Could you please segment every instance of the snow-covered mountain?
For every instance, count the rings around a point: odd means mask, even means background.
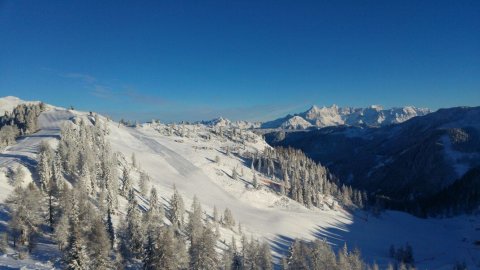
[[[291,115],[274,120],[262,123],[261,128],[270,129],[305,129],[311,126],[321,128],[331,126],[347,125],[350,126],[370,126],[377,127],[401,123],[416,116],[421,116],[432,112],[428,109],[424,108],[418,108],[410,106],[385,109],[381,106],[375,105],[365,108],[339,107],[335,105],[328,107],[319,107],[314,105],[308,110],[302,113]],[[292,125],[292,122],[302,124]]]
[[[168,200],[172,197],[174,184],[184,199],[187,210],[192,203],[194,195],[198,197],[204,211],[210,215],[215,205],[220,211],[227,207],[231,210],[237,222],[242,224],[242,234],[239,229],[220,228],[219,251],[235,236],[240,246],[241,234],[267,240],[271,245],[273,253],[277,256],[282,254],[294,238],[312,240],[317,238],[325,239],[336,249],[346,243],[351,247],[358,247],[367,262],[377,261],[383,270],[392,259],[387,256],[390,245],[401,246],[408,242],[414,249],[417,269],[451,269],[455,261],[464,261],[472,267],[480,262],[479,252],[473,245],[474,240],[479,239],[479,232],[475,230],[478,218],[474,216],[464,216],[447,219],[421,219],[408,214],[394,211],[387,211],[380,217],[374,217],[363,211],[347,211],[337,205],[335,198],[324,197],[325,207],[307,207],[278,192],[273,191],[267,187],[275,179],[251,169],[246,153],[256,153],[271,148],[262,138],[249,130],[236,131],[225,118],[205,125],[190,124],[170,124],[152,123],[129,127],[99,116],[100,125],[108,130],[105,137],[117,158],[118,174],[122,175],[120,166],[130,163],[128,158],[135,154],[138,169],[133,167],[131,174],[135,189],[140,190],[139,183],[140,168],[151,177],[149,184],[157,189],[158,195],[168,209]],[[55,148],[59,140],[61,127],[67,123],[78,126],[82,119],[90,126],[98,120],[88,113],[48,106],[47,110],[42,112],[38,119],[39,132],[19,138],[15,144],[0,149],[0,233],[7,229],[10,216],[5,200],[14,190],[8,177],[8,170],[20,167],[26,172],[25,185],[35,180],[35,167],[39,158],[38,154],[42,142],[46,141]],[[17,252],[10,248],[6,254],[0,256],[0,268],[11,269],[52,269],[60,265],[61,254],[50,235],[40,239],[33,253],[19,260]],[[119,196],[120,211],[114,217],[115,226],[125,217],[127,200]],[[290,127],[308,126],[303,117],[292,117]],[[142,210],[148,208],[148,199],[137,192],[136,196]],[[260,183],[260,189],[253,188],[254,172]],[[218,133],[217,123],[223,126],[222,133]],[[233,178],[233,169],[239,175]],[[5,104],[13,108],[14,104]]]
[[[20,99],[20,98],[12,96],[8,96],[0,98],[0,115],[4,115],[5,112],[10,112],[17,106],[21,104],[28,104],[35,103],[39,103],[39,101],[25,101]]]
[[[260,122],[238,121],[232,121],[228,119],[222,117],[218,117],[211,120],[207,120],[198,122],[197,123],[205,125],[209,127],[228,127],[244,129],[258,128],[262,125],[261,124]]]
[[[292,132],[275,131],[266,135],[267,141],[272,145],[301,149],[308,155],[329,168],[344,182],[388,197],[397,202],[411,202],[416,198],[425,205],[422,213],[416,203],[413,208],[419,215],[426,215],[429,210],[442,212],[442,207],[451,211],[473,210],[478,207],[475,202],[480,201],[480,197],[470,193],[480,189],[476,183],[480,183],[478,171],[480,167],[480,107],[458,107],[439,110],[423,116],[416,117],[402,123],[375,128],[348,126],[334,126],[312,131]],[[462,185],[462,192],[445,195],[432,206],[432,200],[440,193],[446,194],[445,189],[461,189],[453,184],[457,181],[469,182]],[[467,204],[458,203],[462,200],[471,202]]]
[[[308,128],[312,126],[312,124],[311,124],[303,118],[299,116],[293,116],[281,124],[280,128],[283,129],[304,129]]]

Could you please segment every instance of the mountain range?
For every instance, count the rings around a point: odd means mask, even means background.
[[[385,109],[381,106],[373,105],[366,108],[340,107],[333,105],[329,107],[319,107],[314,105],[308,110],[302,113],[287,116],[270,121],[262,123],[261,128],[268,129],[291,129],[295,130],[302,129],[306,129],[312,127],[321,128],[331,126],[347,125],[350,126],[370,126],[377,127],[401,123],[413,117],[425,115],[432,111],[429,109],[412,107],[414,106],[398,107],[389,109]]]
[[[371,193],[386,196],[390,201],[405,206],[405,202],[413,202],[424,201],[452,186],[460,179],[472,171],[478,170],[480,163],[480,107],[455,107],[457,108],[442,109],[426,115],[412,118],[404,122],[394,125],[385,125],[377,128],[357,126],[333,126],[310,131],[294,132],[277,131],[266,134],[266,140],[270,145],[277,146],[291,147],[303,150],[308,156],[328,167],[342,181],[367,190]],[[474,198],[465,198],[466,191],[457,193],[457,197],[461,195],[464,201],[471,200],[478,201],[480,196],[474,194]],[[480,182],[478,175],[470,173],[469,181]]]
[[[340,107],[333,105],[329,107],[319,107],[314,104],[311,108],[304,112],[289,115],[269,121],[261,122],[237,121],[231,121],[225,118],[221,117],[206,121],[201,121],[197,123],[209,126],[222,127],[234,127],[239,128],[262,129],[299,130],[304,130],[314,128],[319,128],[344,125],[353,126],[378,127],[401,123],[416,116],[422,116],[432,112],[429,108],[418,108],[411,106],[397,107],[386,109],[378,105],[373,105],[366,108]]]

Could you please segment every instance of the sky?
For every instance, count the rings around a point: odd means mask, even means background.
[[[26,100],[39,100],[59,106],[73,106],[77,109],[100,112],[116,119],[173,121],[210,119],[219,116],[237,120],[266,120],[304,110],[314,104],[362,107],[377,103],[387,107],[410,105],[435,109],[444,107],[480,105],[480,1],[371,1],[367,0],[297,1],[184,1],[178,0],[160,1],[12,1],[0,0],[0,96],[14,95]]]

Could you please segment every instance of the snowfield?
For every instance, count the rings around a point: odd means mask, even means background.
[[[270,241],[274,255],[285,253],[287,245],[295,238],[311,239],[325,238],[336,247],[341,247],[345,241],[350,248],[358,247],[368,262],[376,261],[383,269],[389,262],[388,252],[390,245],[401,246],[408,242],[413,248],[417,269],[451,269],[455,262],[464,261],[472,268],[480,266],[480,247],[474,245],[474,241],[480,239],[480,219],[476,216],[462,216],[450,219],[421,219],[401,212],[387,211],[377,218],[362,211],[350,213],[335,206],[322,209],[309,209],[265,187],[253,190],[251,166],[239,154],[247,151],[254,153],[269,147],[261,137],[245,130],[252,139],[243,144],[217,135],[211,132],[214,128],[200,124],[190,125],[177,125],[175,130],[183,132],[184,137],[168,131],[173,126],[156,123],[146,124],[135,127],[126,127],[102,117],[111,132],[107,137],[114,151],[121,152],[128,161],[134,152],[138,165],[149,174],[164,204],[173,193],[174,184],[185,200],[186,209],[190,209],[194,194],[198,197],[206,213],[211,215],[215,204],[221,214],[226,207],[231,209],[236,221],[241,223],[244,232],[249,236],[262,237]],[[13,189],[5,175],[6,169],[21,165],[33,173],[39,145],[44,139],[54,144],[59,137],[61,124],[76,117],[87,117],[85,113],[51,107],[39,117],[40,130],[36,133],[19,139],[16,144],[0,150],[0,201],[4,201]],[[58,265],[58,252],[54,244],[45,239],[39,246],[36,256],[31,256],[23,260],[16,260],[13,250],[0,258],[0,269],[51,269]],[[0,216],[0,230],[5,230],[8,214],[2,205]],[[238,234],[222,228],[222,238],[229,242],[232,234]],[[231,176],[234,167],[240,175],[235,181]],[[26,182],[33,180],[30,173]],[[330,205],[336,204],[330,197]]]

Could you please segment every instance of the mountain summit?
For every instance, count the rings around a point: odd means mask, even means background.
[[[334,105],[327,107],[319,107],[314,105],[309,109],[302,113],[287,116],[271,121],[266,122],[262,124],[261,128],[284,129],[305,129],[312,126],[320,128],[324,127],[344,125],[353,126],[370,126],[377,127],[401,123],[413,117],[426,115],[432,111],[426,108],[418,108],[411,106],[397,107],[386,109],[378,105],[374,105],[364,108],[341,107]]]

